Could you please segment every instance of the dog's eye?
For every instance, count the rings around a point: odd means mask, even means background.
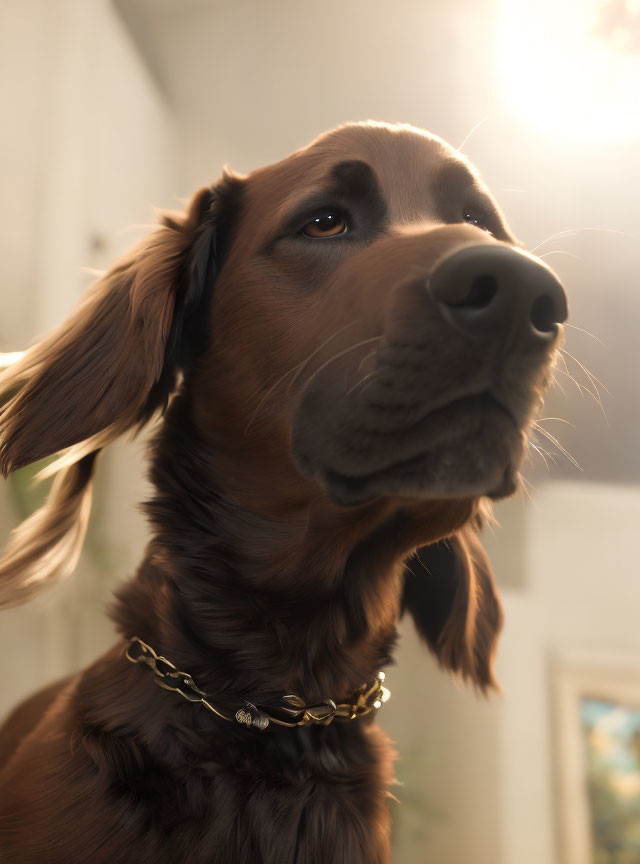
[[[321,238],[335,236],[346,232],[347,228],[346,222],[342,215],[335,211],[330,211],[315,218],[304,226],[303,233],[307,236],[315,238]]]
[[[487,219],[479,213],[469,210],[465,210],[463,217],[463,221],[469,224],[473,225],[490,234],[494,233],[487,227]]]

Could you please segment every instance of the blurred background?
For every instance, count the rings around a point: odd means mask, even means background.
[[[0,97],[2,156],[0,163],[0,351],[20,350],[62,319],[99,271],[149,229],[156,207],[177,208],[196,188],[216,178],[225,162],[239,173],[279,159],[340,122],[371,119],[408,122],[439,134],[470,157],[501,204],[517,236],[560,273],[571,299],[571,325],[525,473],[525,493],[496,509],[499,525],[485,534],[505,605],[506,623],[497,661],[503,695],[483,701],[439,672],[405,621],[395,667],[386,674],[393,697],[379,717],[400,753],[393,809],[395,864],[588,864],[638,864],[640,857],[640,407],[638,332],[640,325],[640,2],[636,0],[330,0],[312,4],[281,0],[3,0],[0,10]],[[102,457],[88,542],[76,576],[29,606],[0,615],[0,652],[4,662],[0,714],[43,683],[86,664],[114,640],[103,610],[116,583],[131,573],[142,553],[147,529],[136,503],[146,496],[142,441],[115,445]],[[0,535],[3,539],[38,500],[25,470],[0,488]]]

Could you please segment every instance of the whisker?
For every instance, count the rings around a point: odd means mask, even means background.
[[[550,250],[550,251],[543,253],[538,256],[541,260],[551,255],[558,254],[562,254],[568,256],[584,263],[584,259],[581,257],[573,253],[566,250]]]
[[[531,465],[533,465],[533,460],[531,442],[529,439],[526,442],[527,446],[526,461]]]
[[[556,366],[555,369],[561,373],[566,375],[578,388],[582,396],[584,397],[584,391],[588,393],[597,401],[596,397],[591,390],[578,382],[574,375],[572,375],[569,369],[565,358],[562,353],[558,353],[557,356],[562,362],[564,366],[564,372]]]
[[[605,391],[609,395],[611,395],[609,391],[605,385],[592,373],[572,354],[564,348],[559,348],[560,352],[568,356],[577,363],[580,367],[594,384],[596,383],[600,385]]]
[[[598,384],[603,387],[603,388],[608,395],[611,395],[605,385],[592,373],[573,355],[565,349],[560,348],[561,355],[565,355],[571,358],[583,371],[592,385],[595,392],[596,400],[608,425],[610,424],[598,389]],[[589,389],[587,392],[591,392]]]
[[[572,324],[568,323],[564,323],[563,326],[580,331],[591,337],[602,345],[605,345],[599,338],[592,333],[584,329]]]
[[[615,229],[591,227],[585,227],[583,228],[573,228],[554,233],[536,245],[536,246],[529,251],[533,253],[542,246],[555,239],[573,236],[576,236],[581,233],[589,231],[615,234],[627,237],[635,240],[634,235]]]
[[[575,425],[563,418],[555,417],[544,417],[542,418],[537,418],[538,423],[546,421],[555,421],[562,422],[574,428],[575,428]]]
[[[374,383],[374,377],[373,372],[359,394],[360,398],[364,392]]]
[[[359,372],[362,367],[363,363],[370,358],[376,355],[378,349],[376,348],[364,356],[358,365],[356,369],[356,375],[358,371]]]
[[[361,360],[356,369],[354,374],[357,375],[360,371],[364,363],[370,358],[376,355],[378,349],[377,348],[365,355]]]
[[[371,343],[382,339],[382,336],[374,336],[376,337],[371,337],[353,345],[339,352],[324,363],[309,377],[305,383],[305,387],[309,385],[314,379],[320,373],[329,365],[336,360],[352,351]]]
[[[554,367],[556,371],[566,375],[578,388],[580,391],[581,395],[584,395],[582,391],[583,387],[571,373],[568,367],[565,357],[559,352],[556,356],[557,359],[561,360],[564,366],[564,372],[561,368],[560,370],[557,365]]]
[[[545,437],[555,445],[558,449],[577,469],[581,471],[583,470],[578,462],[554,436],[541,426],[540,426],[534,421],[532,425]]]
[[[278,379],[276,381],[266,392],[261,399],[255,409],[243,433],[243,437],[245,438],[259,411],[269,397],[277,387],[280,384],[299,367],[299,363]]]
[[[349,327],[355,325],[361,319],[356,319],[338,330],[315,350],[311,353],[303,363],[299,365],[298,370],[289,383],[287,390],[287,394],[288,394],[293,384],[309,361],[331,341],[335,337],[343,332]]]
[[[376,374],[377,370],[373,370],[373,371],[369,373],[357,382],[348,390],[347,390],[345,395],[348,396],[352,394],[355,390],[365,382],[369,380]]]
[[[462,142],[457,149],[461,153],[464,147],[475,132],[490,119],[489,114],[476,123],[467,134],[464,138]]]
[[[535,443],[531,442],[533,447],[538,451],[543,458],[547,465],[545,457],[547,457],[555,464],[557,464],[556,454],[551,453],[550,451],[540,445],[537,439]],[[535,432],[531,433],[535,435]]]
[[[530,481],[526,479],[522,473],[520,475],[521,486],[523,493],[530,502],[534,505],[534,500],[530,490],[533,490],[533,485]]]
[[[292,373],[297,373],[289,383],[287,390],[288,393],[292,384],[307,363],[333,339],[349,327],[357,323],[359,319],[356,319],[335,332],[308,356],[305,360],[293,367],[276,381],[266,392],[260,400],[249,421],[243,433],[245,438],[260,409],[276,388]]]
[[[552,371],[553,375],[552,380],[552,384],[558,387],[558,388],[566,399],[566,392],[562,386],[559,381],[555,376],[555,371],[562,371],[554,367]]]
[[[541,453],[543,453],[552,461],[554,465],[557,465],[557,456],[545,448],[543,448],[538,444],[537,446]]]
[[[556,367],[554,371],[559,373],[570,379],[576,386],[579,390],[582,397],[584,398],[585,393],[591,397],[596,405],[601,406],[601,405],[594,393],[587,387],[579,383],[572,375],[565,371]],[[556,379],[555,382],[559,386],[563,393],[565,392],[560,386],[558,381]]]
[[[550,455],[545,451],[532,442],[530,442],[530,445],[533,450],[539,454],[544,462],[546,469],[550,473],[549,466],[545,454]]]

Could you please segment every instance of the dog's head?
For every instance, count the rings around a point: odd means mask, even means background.
[[[216,288],[212,318],[212,359],[204,373],[219,391],[210,401],[224,426],[216,446],[243,449],[245,458],[262,436],[260,456],[277,441],[299,470],[338,504],[353,506],[384,496],[427,498],[500,497],[514,492],[527,426],[538,407],[567,308],[563,289],[549,267],[520,249],[492,197],[467,161],[440,140],[411,128],[363,124],[339,128],[282,162],[251,174],[241,184],[240,221]],[[295,483],[285,457],[280,468]],[[225,364],[222,373],[215,368],[216,359]],[[218,412],[221,397],[227,410]],[[217,426],[213,415],[205,425]]]
[[[0,466],[5,473],[59,451],[66,451],[49,506],[22,531],[4,563],[4,578],[15,599],[30,592],[43,575],[69,570],[78,547],[94,453],[116,436],[147,421],[168,399],[180,379],[199,435],[216,455],[228,496],[257,511],[285,514],[314,503],[333,519],[362,524],[359,513],[372,513],[372,527],[396,511],[413,513],[420,528],[407,534],[399,554],[466,529],[484,496],[498,498],[514,492],[528,427],[540,403],[567,311],[564,290],[550,269],[519,247],[495,202],[468,161],[440,139],[409,126],[367,123],[342,126],[282,161],[242,177],[226,172],[218,183],[197,193],[183,216],[166,216],[161,227],[99,281],[72,319],[0,374],[6,402],[0,414]],[[448,548],[454,552],[449,584],[455,571],[468,610],[475,591],[490,592],[490,571],[462,535]],[[455,604],[453,596],[439,618],[442,632]]]

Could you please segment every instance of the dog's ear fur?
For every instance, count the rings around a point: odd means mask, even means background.
[[[410,612],[418,631],[443,667],[471,682],[484,692],[491,688],[498,689],[493,668],[495,650],[502,623],[502,611],[493,576],[491,566],[474,527],[466,526],[447,539],[420,549],[407,561],[403,599],[403,611]]]
[[[0,605],[12,605],[25,599],[41,584],[71,573],[79,556],[90,507],[90,485],[96,456],[101,448],[129,429],[139,429],[159,409],[163,409],[175,385],[177,374],[186,367],[204,339],[212,284],[220,265],[219,246],[230,198],[239,179],[226,173],[217,185],[197,192],[183,214],[163,214],[159,227],[113,267],[88,292],[83,302],[57,330],[20,356],[8,355],[0,370],[0,469],[5,476],[21,467],[63,451],[48,473],[59,472],[45,506],[15,530],[6,554],[0,562]]]

